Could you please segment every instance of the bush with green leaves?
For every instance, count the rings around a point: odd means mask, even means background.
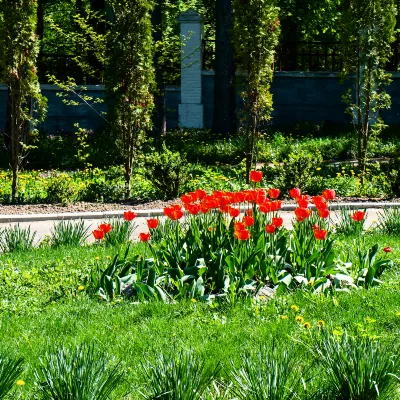
[[[47,202],[54,203],[61,203],[66,205],[72,203],[77,199],[79,188],[75,182],[65,173],[57,174],[50,179],[47,188]]]
[[[11,393],[15,387],[16,382],[23,372],[24,368],[23,363],[23,358],[18,358],[10,357],[6,355],[2,352],[0,352],[0,400],[5,399],[7,395]]]
[[[85,242],[89,235],[88,233],[90,227],[85,227],[85,223],[82,220],[78,222],[63,221],[56,223],[51,230],[51,234],[50,239],[51,245],[55,247],[66,246],[81,246],[85,244]]]
[[[18,224],[0,230],[0,251],[6,253],[6,252],[27,251],[33,249],[36,235],[36,232],[31,232],[30,227],[26,228],[23,228]]]
[[[400,349],[398,343],[385,344],[381,341],[372,339],[368,337],[356,337],[344,331],[343,335],[338,336],[323,329],[321,336],[309,348],[317,364],[324,371],[321,375],[324,385],[321,389],[321,398],[355,400],[369,400],[382,399],[393,400],[399,389],[400,359],[399,353]]]
[[[168,400],[201,400],[209,387],[216,378],[220,369],[219,365],[213,368],[207,368],[203,359],[196,355],[191,351],[188,352],[182,351],[177,354],[163,354],[157,355],[155,360],[149,359],[145,360],[143,364],[143,370],[148,382],[147,387],[140,392],[141,396],[147,400],[159,399]]]
[[[147,179],[151,181],[155,188],[157,189],[160,196],[165,199],[172,199],[177,197],[180,193],[181,186],[185,183],[188,178],[187,171],[187,162],[184,155],[183,157],[179,152],[174,152],[168,149],[164,142],[160,153],[154,152],[146,158]]]
[[[39,363],[34,370],[34,376],[36,381],[37,389],[41,399],[46,400],[108,400],[113,392],[115,392],[123,377],[120,364],[116,364],[106,355],[99,351],[92,345],[87,345],[83,344],[78,346],[73,349],[63,347],[54,353],[46,353],[44,357],[40,358]]]

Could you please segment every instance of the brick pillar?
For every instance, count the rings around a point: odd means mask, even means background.
[[[202,80],[202,51],[203,29],[203,17],[193,9],[189,9],[177,18],[180,23],[181,43],[181,104],[179,104],[179,123],[181,127],[203,128]]]

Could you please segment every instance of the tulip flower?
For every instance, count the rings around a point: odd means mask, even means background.
[[[100,240],[104,239],[105,233],[104,231],[100,229],[97,229],[92,232],[92,233],[94,237],[96,240]]]
[[[330,214],[328,209],[318,209],[318,213],[321,218],[325,219],[329,217],[329,213]]]
[[[265,226],[267,227],[265,228],[267,233],[271,234],[275,233],[275,232],[277,228],[275,225],[269,224]]]
[[[298,188],[294,188],[289,191],[290,196],[294,199],[297,199],[301,194],[301,190]]]
[[[261,181],[263,176],[263,172],[259,171],[251,171],[250,174],[250,181],[255,182],[257,183]]]
[[[387,253],[393,252],[392,251],[391,247],[388,246],[388,247],[383,248],[383,251]]]
[[[360,222],[364,219],[365,215],[365,212],[361,211],[359,211],[355,212],[352,216],[351,214],[351,217],[355,222]]]
[[[314,232],[315,239],[320,240],[325,240],[327,236],[327,231],[325,230],[319,229],[315,229]]]
[[[236,222],[234,225],[235,230],[245,230],[245,224],[242,222]]]
[[[107,224],[103,223],[105,224],[100,224],[98,228],[98,229],[103,231],[106,234],[112,230],[112,228],[111,224]]]
[[[125,212],[124,213],[124,219],[127,221],[131,221],[135,218],[136,218],[137,215],[132,211],[127,211]]]
[[[229,212],[230,216],[233,218],[235,218],[239,216],[240,214],[240,210],[235,208],[231,208]]]
[[[141,242],[146,242],[150,240],[151,236],[151,234],[149,233],[140,233],[138,237]]]
[[[250,232],[245,229],[243,230],[237,230],[234,232],[234,236],[239,240],[247,240],[251,237]]]
[[[149,229],[153,229],[157,228],[157,227],[159,223],[158,219],[154,218],[147,220],[147,224]]]
[[[280,190],[279,189],[271,188],[268,190],[268,194],[271,199],[275,199],[279,197],[280,193]]]
[[[272,225],[274,225],[276,227],[281,227],[283,224],[283,219],[279,217],[274,217],[276,218],[272,218]]]
[[[331,189],[327,189],[322,192],[322,196],[328,201],[334,200],[336,196],[336,194],[334,190]]]
[[[245,216],[243,219],[243,223],[244,221],[245,226],[249,227],[253,225],[254,225],[254,218],[251,216]]]

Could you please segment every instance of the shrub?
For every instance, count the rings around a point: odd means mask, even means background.
[[[146,164],[147,172],[146,176],[152,183],[162,197],[166,199],[171,199],[175,198],[179,195],[181,186],[187,179],[187,163],[185,157],[178,152],[173,152],[167,148],[164,143],[160,153],[152,153],[146,160]]]
[[[31,232],[30,227],[26,228],[21,228],[18,223],[17,225],[8,227],[0,231],[0,251],[5,252],[27,251],[32,249],[34,247],[34,243],[36,232]]]
[[[68,221],[69,222],[63,221],[55,224],[51,231],[51,245],[55,247],[64,246],[82,246],[85,242],[89,235],[88,234],[89,227],[85,227],[84,221],[82,221],[75,223]]]
[[[212,383],[219,371],[219,366],[213,369],[207,369],[203,360],[191,352],[186,352],[182,351],[176,355],[159,355],[155,361],[147,359],[143,364],[143,369],[148,381],[147,389],[139,394],[146,400],[160,399],[167,400],[201,400],[207,389]]]
[[[23,358],[11,358],[1,353],[0,354],[0,400],[4,399],[12,390],[15,386],[15,383],[22,373],[24,368],[23,365]]]
[[[73,349],[68,349],[63,347],[54,354],[47,354],[42,358],[40,358],[40,364],[34,369],[34,375],[39,392],[43,400],[108,400],[110,396],[117,388],[122,379],[123,375],[120,364],[110,366],[111,360],[103,354],[95,350],[93,346],[84,345],[80,345]]]
[[[310,349],[316,361],[324,370],[323,378],[325,382],[325,393],[327,398],[353,400],[393,399],[399,387],[400,358],[399,353],[399,344],[385,345],[368,337],[352,337],[345,331],[341,338],[322,330],[322,336]]]
[[[78,193],[78,189],[76,185],[67,174],[61,173],[56,176],[52,177],[49,181],[47,191],[47,202],[54,203],[61,203],[65,205],[74,202],[77,198]]]

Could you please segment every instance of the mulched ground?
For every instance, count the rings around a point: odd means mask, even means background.
[[[158,200],[149,202],[137,202],[137,201],[114,203],[98,203],[82,202],[64,206],[60,204],[48,204],[4,205],[0,205],[0,214],[7,215],[36,214],[71,213],[69,212],[98,212],[118,210],[162,209],[171,204],[181,203],[179,199],[167,201]],[[340,202],[396,202],[400,203],[400,198],[387,199],[377,198],[367,198],[343,197],[336,200]],[[293,204],[294,200],[285,200],[284,204]]]

